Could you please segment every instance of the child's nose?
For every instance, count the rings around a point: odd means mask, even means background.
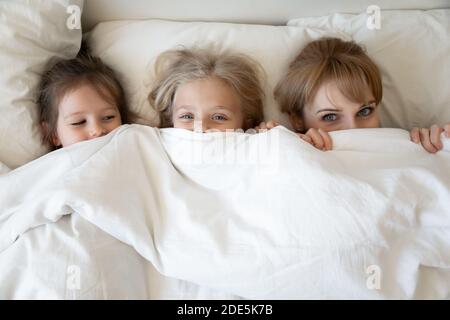
[[[104,135],[108,132],[107,131],[101,124],[97,123],[93,123],[90,128],[89,135],[93,138],[99,137]]]
[[[200,120],[196,120],[195,122],[194,120],[194,126],[193,131],[196,132],[204,132],[209,129],[208,128],[207,121]]]

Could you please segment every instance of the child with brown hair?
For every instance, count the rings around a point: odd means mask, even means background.
[[[352,41],[344,41],[337,38],[322,38],[308,44],[292,62],[286,75],[278,84],[274,93],[282,112],[287,113],[293,127],[299,134],[302,139],[322,150],[331,150],[332,142],[328,132],[338,130],[357,128],[380,128],[380,123],[378,111],[382,96],[382,86],[380,73],[376,65],[359,45]],[[445,129],[447,137],[450,137],[450,123],[443,128],[435,125],[429,129],[425,128],[421,129],[414,128],[410,133],[412,141],[419,143],[429,152],[434,153],[443,148],[439,136]],[[268,127],[273,127],[273,123]]]
[[[263,119],[263,104],[264,94],[259,81],[262,68],[254,61],[245,55],[226,52],[220,53],[207,49],[183,49],[165,51],[157,59],[155,66],[155,80],[154,85],[148,97],[149,103],[160,115],[160,127],[172,127],[205,132],[213,130],[220,131],[240,129],[246,130],[259,124]]]
[[[100,58],[94,57],[83,51],[78,57],[68,60],[61,60],[55,63],[43,74],[40,84],[38,95],[39,116],[42,132],[43,142],[48,144],[53,150],[61,147],[65,147],[78,142],[95,138],[105,135],[122,124],[131,122],[133,116],[127,106],[124,91],[113,70],[102,62]]]

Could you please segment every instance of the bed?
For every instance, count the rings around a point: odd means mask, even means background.
[[[444,150],[432,156],[409,141],[408,129],[450,123],[450,92],[446,84],[450,73],[450,7],[447,1],[382,1],[374,8],[369,1],[351,1],[342,6],[330,1],[264,1],[194,2],[141,0],[129,5],[127,1],[57,0],[1,2],[0,61],[0,292],[0,299],[408,299],[449,299],[450,288],[450,141],[443,136]],[[254,57],[265,69],[265,119],[276,119],[283,125],[259,136],[244,133],[200,135],[175,129],[156,130],[158,119],[146,99],[152,79],[152,65],[160,52],[181,45],[214,45],[218,50],[235,49]],[[292,59],[309,41],[326,35],[362,43],[381,70],[384,90],[381,118],[383,128],[334,132],[335,149],[325,154],[303,143],[290,131],[287,119],[280,113],[271,93]],[[139,124],[125,125],[106,136],[49,153],[40,140],[35,101],[36,87],[46,62],[52,57],[72,58],[77,54],[83,37],[95,53],[119,73],[131,107],[140,117]]]

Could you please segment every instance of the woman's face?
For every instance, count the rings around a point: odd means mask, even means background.
[[[364,103],[358,103],[351,101],[342,94],[333,81],[324,83],[320,86],[314,98],[309,104],[305,105],[302,118],[295,115],[291,116],[291,122],[295,130],[306,131],[311,128],[321,129],[327,132],[339,130],[359,128],[376,128],[380,127],[378,109],[374,97],[368,87]]]
[[[175,96],[172,117],[173,127],[205,132],[211,130],[223,131],[233,129],[239,129],[243,128],[244,122],[244,116],[240,104],[240,99],[233,89],[227,84],[218,78],[212,77],[210,78],[190,81],[182,85],[177,89]]]

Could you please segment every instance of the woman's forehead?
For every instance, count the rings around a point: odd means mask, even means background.
[[[354,108],[358,108],[362,105],[374,101],[374,98],[369,87],[364,90],[364,101],[356,101],[351,99],[340,90],[337,85],[335,81],[328,81],[320,85],[310,105],[313,109],[322,108],[327,108],[336,109],[344,111],[349,110],[353,110]]]

